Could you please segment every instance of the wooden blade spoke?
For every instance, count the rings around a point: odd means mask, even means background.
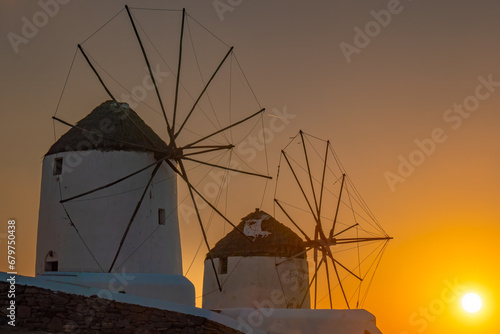
[[[348,308],[349,310],[350,308],[350,306],[348,300],[346,296],[345,291],[336,266],[335,261],[331,257],[335,273],[343,295],[345,301]]]
[[[105,185],[99,187],[75,196],[61,200],[60,203],[64,203],[85,196],[103,189],[107,188],[124,181],[131,177],[138,174],[147,169],[162,162],[162,161],[166,159],[167,158],[162,158],[138,170],[123,177]]]
[[[218,146],[213,148],[191,153],[183,154],[183,156],[184,158],[188,156],[198,155],[212,152],[222,150],[229,150],[235,147],[232,145],[227,145],[225,146]]]
[[[316,210],[318,215],[318,218],[320,221],[321,217],[319,211],[319,207],[314,186],[311,170],[308,156],[307,151],[305,144],[304,136],[302,130],[299,131],[301,138],[302,144],[305,157],[306,165],[307,165],[308,175],[310,182],[312,192]]]
[[[268,179],[272,179],[272,177],[270,176],[259,174],[241,170],[231,168],[218,165],[214,164],[189,158],[184,158],[184,160],[187,160],[212,167],[226,170],[243,174],[259,177]]]
[[[330,305],[330,309],[333,309],[332,298],[331,292],[330,279],[329,273],[328,262],[325,262],[326,266],[325,265],[327,278],[328,288],[329,299]]]
[[[236,146],[229,144],[231,145],[199,145],[187,147],[182,147],[183,150],[192,149],[230,149],[235,147]]]
[[[116,102],[116,100],[112,93],[111,92],[107,87],[99,74],[90,60],[87,55],[84,51],[80,44],[77,45],[77,46],[80,51],[96,76],[103,87],[106,91],[107,93],[114,102]]]
[[[142,52],[145,61],[153,84],[155,89],[156,94],[159,101],[166,124],[169,135],[172,140],[172,135],[170,125],[168,121],[163,103],[157,86],[156,81],[151,68],[150,63],[143,45],[142,41],[138,32],[134,21],[131,13],[128,6],[126,4],[125,6],[134,31]],[[184,14],[183,19],[184,21]]]
[[[344,238],[336,239],[336,244],[344,244],[355,243],[366,242],[384,240],[390,240],[394,238],[390,237],[375,237],[373,238]]]
[[[342,267],[345,270],[358,279],[358,280],[363,281],[363,279],[359,277],[359,276],[355,274],[350,270],[347,268],[334,258],[331,252],[329,252],[328,255],[332,261],[336,263]]]
[[[181,168],[182,173],[178,173],[187,185],[189,189],[195,193],[206,203],[222,218],[241,234],[248,240],[253,243],[253,240],[242,231],[235,225],[223,214],[208,200],[190,183],[185,172],[185,169],[182,160],[179,160],[179,164]]]
[[[299,306],[301,309],[307,296],[313,283],[317,278],[317,274],[324,260],[324,258],[323,257],[316,268],[315,272],[309,284],[308,289],[306,289],[305,293],[301,302]]]
[[[117,101],[111,92],[105,84],[101,77],[84,51],[80,44],[78,44],[78,48],[84,57],[90,67],[107,93],[123,114],[127,116],[129,119],[134,125],[145,137],[150,143],[153,147],[155,145],[149,136],[149,135],[145,133],[141,127],[135,122],[130,117],[126,111],[123,108],[121,104],[117,102]]]
[[[274,201],[280,208],[292,223],[296,228],[300,231],[307,241],[312,242],[312,241],[304,231],[300,228],[286,211],[283,207],[276,198]]]
[[[321,233],[322,233],[321,224],[314,211],[301,184],[298,177],[295,172],[288,158],[286,153],[282,150],[282,153],[290,169],[291,170],[295,180],[298,185],[305,200],[317,224],[319,225]]]
[[[318,212],[318,216],[321,217],[321,212],[323,200],[324,186],[325,177],[326,173],[327,165],[328,151],[329,141],[327,141],[326,150],[324,161],[324,163],[322,177],[320,192],[319,207]]]
[[[156,165],[155,169],[153,171],[139,200],[130,219],[125,231],[120,242],[119,246],[108,272],[109,273],[111,272],[117,259],[119,255],[124,242],[128,234],[130,228],[140,207],[149,187],[154,178],[162,163],[162,161],[161,161],[156,164]]]
[[[211,249],[209,245],[206,233],[204,229],[200,213],[194,197],[193,191],[191,186],[188,187],[190,195],[190,196],[196,212],[197,217],[203,236],[205,244],[207,248],[213,271],[216,278],[217,284],[220,292],[222,292],[222,288],[217,272],[212,254],[211,253]],[[181,169],[181,175],[186,182],[190,185],[186,171],[183,164],[180,160],[179,165]]]
[[[337,220],[339,210],[341,202],[341,198],[345,180],[345,174],[343,174],[341,186],[339,195],[338,200],[336,211],[334,219],[332,228],[330,231],[330,232],[329,236],[331,239],[334,233],[335,227]]]
[[[278,266],[294,258],[296,258],[306,253],[312,249],[314,247],[308,247],[303,251],[298,253],[283,260],[275,264],[275,266]]]
[[[193,105],[187,116],[181,125],[177,133],[175,133],[175,137],[176,139],[192,114],[198,103],[206,91],[212,81],[226,60],[231,53],[234,47],[231,47],[212,75]]]
[[[178,66],[177,70],[176,85],[175,91],[174,108],[173,117],[172,132],[173,140],[177,137],[174,135],[175,131],[175,127],[177,111],[179,86],[181,69],[182,56],[183,44],[184,24],[185,20],[185,8],[183,8],[182,15],[181,31],[179,47]]]
[[[349,227],[348,227],[345,229],[333,235],[332,237],[335,237],[355,227],[359,225],[359,223],[357,223],[353,225]]]
[[[262,108],[262,109],[255,113],[243,119],[224,128],[217,131],[194,142],[190,144],[185,146],[184,149],[189,148],[201,142],[218,134],[236,126],[260,114],[264,112],[266,108]]]
[[[314,257],[315,269],[317,272],[318,268],[318,264],[317,260],[318,254],[318,250],[316,246],[314,249]],[[314,305],[314,309],[318,308],[317,307],[317,280],[316,279],[315,284]],[[315,229],[314,240],[317,241],[318,241],[318,227],[316,224]]]

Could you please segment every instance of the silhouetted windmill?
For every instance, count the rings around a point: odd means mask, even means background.
[[[305,133],[301,130],[281,152],[274,203],[300,233],[304,238],[305,252],[313,251],[314,268],[307,292],[312,296],[311,288],[314,283],[314,309],[318,303],[318,274],[323,267],[328,288],[329,306],[333,309],[332,293],[335,288],[331,284],[334,280],[340,288],[346,307],[350,308],[350,300],[357,294],[357,308],[361,298],[361,283],[366,279],[372,278],[377,265],[389,240],[392,239],[383,229],[372,214],[349,178],[329,142]],[[348,296],[343,281],[349,276],[360,283],[352,296]],[[364,245],[378,246],[362,260],[360,248]],[[347,256],[345,260],[338,258],[345,252],[354,252],[354,256]],[[371,265],[366,265],[367,270],[362,270],[361,264],[371,259]],[[353,257],[358,263],[357,267],[352,268]],[[356,245],[347,249],[345,245]],[[306,293],[302,300],[302,304],[308,294]]]
[[[180,36],[174,100],[173,105],[173,113],[168,117],[160,91],[140,34],[130,8],[125,6],[126,11],[134,32],[152,83],[165,123],[168,136],[166,148],[152,142],[148,145],[133,144],[139,148],[155,153],[156,161],[127,175],[100,186],[61,200],[62,204],[75,200],[114,186],[148,169],[153,168],[150,176],[139,199],[124,231],[120,243],[116,245],[116,251],[112,263],[106,270],[111,273],[115,268],[116,262],[132,225],[156,174],[162,164],[166,164],[186,185],[190,196],[209,256],[212,262],[212,266],[220,290],[221,286],[218,278],[206,233],[195,196],[199,197],[204,202],[218,215],[226,222],[236,229],[236,226],[208,199],[197,188],[192,182],[185,165],[186,161],[232,172],[239,173],[271,180],[270,176],[221,165],[207,161],[203,161],[203,157],[210,153],[220,151],[230,151],[236,146],[232,144],[220,145],[211,144],[213,137],[227,132],[234,128],[262,114],[266,110],[262,108],[256,112],[206,135],[201,136],[187,143],[181,143],[179,139],[181,134],[186,130],[186,125],[192,118],[197,109],[199,103],[221,68],[233,52],[233,47],[229,48],[187,112],[186,116],[180,119],[179,112],[179,94],[183,55],[183,41],[185,20],[188,15],[183,8]],[[109,88],[95,63],[79,43],[78,49],[113,103],[114,107],[118,108],[125,115],[131,113],[116,98]],[[87,132],[90,130],[72,124],[54,116],[53,119],[82,132]],[[118,144],[131,144],[109,136],[103,135],[103,141],[114,141]],[[132,123],[138,121],[130,119]],[[149,136],[143,133],[146,138]]]

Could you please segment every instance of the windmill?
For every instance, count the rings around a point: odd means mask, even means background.
[[[329,308],[334,309],[334,292],[340,290],[338,296],[343,302],[345,307],[350,308],[353,300],[357,300],[355,307],[360,307],[366,297],[366,293],[382,255],[391,237],[386,233],[366,204],[350,179],[332,147],[331,143],[305,133],[301,130],[281,152],[275,191],[275,214],[280,213],[301,235],[305,239],[303,243],[306,250],[290,258],[302,256],[306,253],[312,254],[313,265],[308,289],[302,299],[302,304],[310,294],[312,299],[311,304],[315,307],[328,296]],[[317,297],[319,292],[318,281],[326,282],[327,291],[322,298]],[[319,278],[322,274],[327,276],[323,279]],[[288,259],[276,264],[284,264]]]
[[[165,166],[187,186],[189,197],[196,213],[197,222],[202,233],[204,242],[209,254],[211,250],[199,207],[200,200],[225,222],[235,228],[237,227],[200,191],[192,180],[189,170],[186,166],[187,162],[233,173],[243,174],[268,180],[272,177],[257,172],[215,163],[210,160],[206,161],[202,158],[221,151],[232,152],[235,146],[230,140],[228,133],[233,129],[259,117],[266,109],[259,106],[259,110],[237,120],[225,126],[218,124],[219,128],[204,135],[190,133],[196,138],[186,142],[181,138],[188,130],[188,125],[200,108],[200,101],[207,96],[209,90],[221,69],[229,60],[234,58],[233,47],[228,47],[215,69],[194,98],[191,105],[180,115],[180,93],[183,88],[181,78],[183,71],[184,47],[186,20],[190,17],[185,10],[172,12],[181,13],[181,23],[174,94],[170,113],[163,97],[144,42],[144,36],[159,54],[157,47],[153,44],[133,15],[134,8],[126,7],[95,32],[97,33],[124,11],[132,28],[143,63],[146,67],[163,119],[167,135],[166,144],[162,145],[139,125],[142,120],[138,120],[127,105],[119,101],[108,84],[112,77],[95,60],[84,47],[82,43],[77,46],[77,50],[83,57],[87,65],[110,99],[108,104],[127,119],[146,140],[140,143],[128,141],[102,134],[102,141],[119,145],[131,145],[138,149],[154,153],[155,160],[129,173],[72,196],[60,198],[60,202],[72,226],[76,229],[76,224],[64,206],[75,201],[84,199],[93,194],[116,187],[142,173],[151,173],[142,187],[142,191],[124,228],[120,240],[114,247],[112,261],[102,271],[110,273],[116,269],[118,259],[133,226],[144,202],[150,194],[150,190],[157,174]],[[79,124],[73,124],[54,115],[54,120],[85,134],[92,131]],[[220,289],[222,289],[212,257],[210,255],[213,271]],[[221,135],[229,142],[221,144],[214,142],[214,138]]]

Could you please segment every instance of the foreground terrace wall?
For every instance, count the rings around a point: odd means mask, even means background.
[[[77,333],[155,333],[163,332],[174,333],[241,333],[225,326],[201,317],[170,311],[112,301],[93,296],[88,297],[49,290],[37,287],[21,285],[16,285],[16,326],[33,330],[43,330],[52,332]],[[8,300],[3,298],[0,305],[0,324],[6,325],[5,317]],[[0,295],[6,296],[9,286],[7,282],[0,282]]]

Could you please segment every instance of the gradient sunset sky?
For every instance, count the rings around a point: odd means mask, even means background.
[[[1,103],[0,142],[3,157],[0,169],[1,254],[6,254],[7,219],[17,220],[18,272],[33,276],[34,268],[42,158],[54,141],[52,117],[76,47],[124,6],[186,9],[188,13],[228,44],[232,45],[261,104],[270,111],[275,108],[296,115],[268,146],[270,173],[274,176],[280,151],[300,129],[324,139],[330,139],[343,164],[377,218],[394,239],[386,251],[364,307],[375,315],[382,333],[408,334],[421,333],[496,334],[500,325],[500,295],[498,262],[500,229],[500,112],[500,2],[493,0],[318,1],[277,0],[273,1],[121,1],[73,0],[61,5],[58,12],[22,43],[13,48],[9,32],[22,36],[22,26],[42,9],[36,1],[8,0],[0,2],[1,65],[0,88]],[[483,299],[483,311],[469,316],[460,308],[459,299],[466,291],[476,291]],[[181,223],[185,270],[199,244],[199,234],[189,238],[190,228]],[[203,263],[199,258],[188,276],[196,285],[199,296]],[[129,33],[117,37],[120,41],[136,43],[134,36]],[[268,196],[262,208],[272,212],[272,196]],[[61,112],[72,122],[84,116]],[[6,271],[6,256],[0,255],[0,270]],[[233,215],[242,218],[250,211],[245,208]],[[102,100],[88,101],[89,105],[98,106]],[[214,7],[226,3],[226,11]]]

